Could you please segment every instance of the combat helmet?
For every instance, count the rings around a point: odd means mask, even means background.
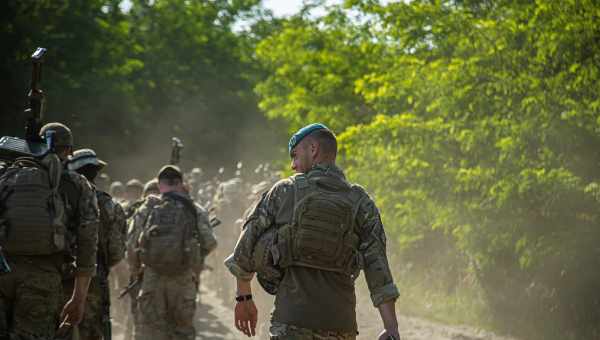
[[[65,125],[61,123],[56,122],[52,122],[44,125],[40,130],[39,136],[44,137],[48,131],[54,131],[54,138],[53,142],[54,146],[65,147],[72,147],[74,143],[72,133],[70,129]]]

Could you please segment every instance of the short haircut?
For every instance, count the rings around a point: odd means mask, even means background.
[[[324,154],[336,157],[337,153],[337,140],[335,134],[331,130],[327,129],[320,129],[311,133],[308,137],[314,139],[319,145]]]

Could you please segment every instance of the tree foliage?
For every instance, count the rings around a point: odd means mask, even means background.
[[[230,161],[239,155],[252,159],[260,149],[262,157],[277,155],[273,130],[282,121],[289,132],[314,120],[324,122],[338,132],[341,160],[351,179],[365,185],[378,201],[390,240],[389,247],[400,249],[402,260],[417,263],[411,274],[457,281],[474,273],[501,330],[520,332],[527,339],[594,339],[600,334],[599,253],[600,192],[600,5],[595,1],[421,0],[405,1],[346,0],[343,6],[325,6],[322,1],[307,2],[301,13],[286,19],[275,19],[254,0],[177,1],[173,0],[131,0],[131,8],[124,12],[120,0],[58,1],[9,0],[0,5],[0,34],[5,52],[0,57],[1,88],[0,134],[19,134],[29,71],[28,56],[37,45],[49,47],[43,87],[48,95],[48,119],[64,121],[73,127],[79,146],[92,146],[123,170],[142,168],[150,174],[167,159],[170,136],[183,136],[191,160],[206,165]],[[148,157],[138,156],[143,149],[153,150]],[[239,31],[240,19],[248,28]]]
[[[252,59],[255,40],[268,31],[263,24],[271,18],[258,6],[259,0],[174,1],[170,0],[147,1],[139,0],[130,1],[131,8],[123,9],[121,0],[68,1],[11,1],[1,4],[0,33],[4,41],[1,68],[3,97],[0,119],[0,135],[21,135],[24,118],[22,114],[30,73],[29,55],[38,46],[48,47],[43,85],[48,98],[46,120],[63,121],[73,128],[77,147],[92,147],[111,162],[109,172],[150,177],[168,159],[171,135],[182,138],[186,146],[184,153],[185,164],[216,168],[225,163],[234,164],[238,157],[251,162],[257,154],[248,145],[262,151],[261,158],[272,158],[278,150],[272,146],[274,123],[268,123],[258,109],[253,88],[255,79],[262,76]],[[239,19],[250,16],[259,30],[235,31],[234,26]]]
[[[269,116],[286,118],[292,128],[316,119],[332,125],[339,134],[343,162],[351,178],[366,185],[376,197],[383,212],[388,231],[408,258],[414,249],[427,248],[427,242],[444,238],[465,258],[465,270],[475,271],[500,324],[508,330],[520,329],[529,338],[592,338],[598,334],[600,294],[595,293],[600,277],[595,269],[600,263],[598,244],[600,139],[600,6],[594,1],[539,1],[533,2],[492,1],[411,1],[380,5],[375,1],[346,1],[347,10],[335,9],[321,19],[291,19],[282,30],[261,43],[258,56],[272,74],[257,87],[263,108]]]

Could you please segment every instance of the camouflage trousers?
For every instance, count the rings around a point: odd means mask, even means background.
[[[135,328],[135,340],[194,340],[196,332],[193,323],[196,305],[197,286],[191,271],[175,276],[160,275],[149,269],[145,269],[141,290],[137,300],[137,311],[138,321]]]
[[[356,340],[356,335],[354,334],[325,331],[317,331],[280,323],[272,322],[272,324],[269,331],[271,340]]]
[[[102,311],[102,307],[101,288],[96,277],[94,277],[90,284],[86,301],[83,319],[78,326],[78,338],[81,340],[99,340],[103,339],[103,326],[102,322],[103,318]],[[65,304],[71,296],[74,281],[72,280],[63,281],[63,286],[65,294]]]
[[[0,339],[17,339],[21,340],[38,339],[53,339],[57,328],[58,316],[56,312],[60,307],[62,292],[61,275],[56,264],[47,258],[29,257],[13,257],[8,259],[12,272],[0,276]]]

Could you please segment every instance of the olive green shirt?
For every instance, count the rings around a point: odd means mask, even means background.
[[[292,266],[285,270],[284,277],[277,291],[272,321],[315,330],[346,332],[356,332],[357,328],[355,311],[356,303],[354,284],[354,278],[344,274],[297,266]],[[294,198],[293,182],[288,178],[276,184],[253,209],[246,219],[243,230],[232,254],[225,263],[233,275],[243,280],[251,280],[256,268],[252,258],[254,247],[258,239],[264,232],[272,227],[276,228],[292,222]],[[385,302],[394,301],[399,295],[390,270],[386,254],[386,237],[379,213],[374,203],[363,190],[365,197],[361,202],[356,219],[356,232],[360,240],[358,250],[373,304],[377,306]],[[328,176],[337,176],[344,180],[344,174],[340,169],[332,165],[328,166],[320,165],[310,170],[309,174],[314,171],[319,171]]]

